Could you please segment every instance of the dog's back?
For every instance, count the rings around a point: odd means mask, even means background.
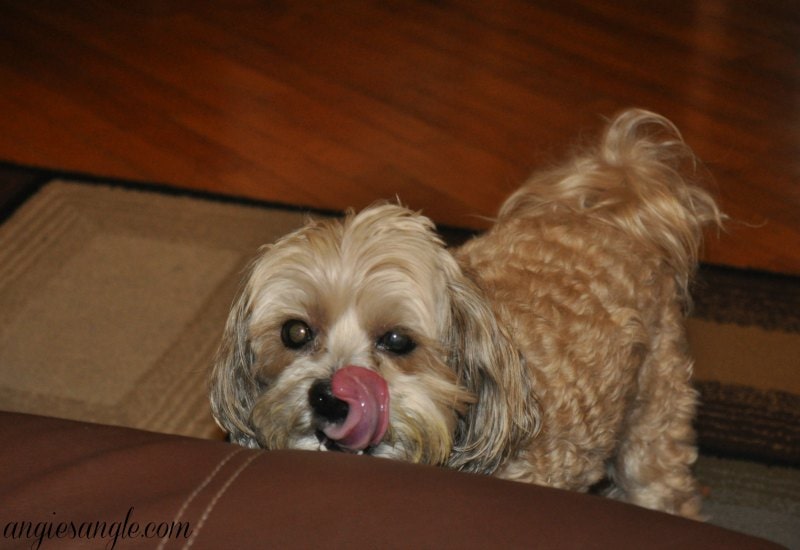
[[[644,110],[632,109],[619,114],[607,127],[598,146],[583,153],[578,153],[567,163],[552,170],[538,173],[506,200],[500,211],[498,222],[518,217],[526,218],[565,214],[574,221],[578,217],[615,227],[642,246],[655,249],[674,271],[681,287],[684,291],[696,265],[704,227],[709,224],[720,225],[723,217],[710,194],[697,182],[700,169],[693,153],[683,140],[677,128],[664,117]]]
[[[608,474],[613,482],[611,494],[645,506],[696,516],[700,503],[688,468],[695,458],[691,420],[696,396],[690,386],[691,361],[686,353],[682,317],[688,298],[688,285],[696,264],[704,226],[721,221],[722,216],[710,195],[693,181],[694,157],[671,122],[659,116],[639,109],[624,112],[609,124],[598,146],[577,155],[560,167],[535,175],[503,204],[495,227],[456,252],[460,262],[482,288],[504,322],[511,326],[514,340],[527,361],[542,414],[542,432],[499,475],[584,491]]]

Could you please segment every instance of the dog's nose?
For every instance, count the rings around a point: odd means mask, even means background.
[[[317,414],[326,420],[332,423],[337,423],[343,421],[347,418],[349,407],[348,403],[335,397],[333,394],[330,380],[317,380],[312,385],[309,391],[309,400],[312,410]]]

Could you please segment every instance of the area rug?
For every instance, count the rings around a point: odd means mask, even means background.
[[[0,228],[0,408],[206,438],[222,438],[210,414],[206,393],[208,371],[243,270],[260,246],[302,224],[307,214],[291,209],[146,190],[142,187],[57,180],[46,184],[14,210]],[[796,279],[767,276],[745,277],[733,271],[705,266],[695,288],[694,314],[689,325],[691,347],[696,357],[696,383],[702,399],[697,426],[704,457],[697,469],[704,484],[712,487],[709,506],[727,522],[749,510],[728,489],[733,478],[763,481],[750,484],[751,496],[769,494],[777,485],[758,473],[746,477],[735,468],[748,468],[754,463],[729,459],[758,459],[758,466],[779,472],[791,506],[753,507],[774,525],[769,533],[789,532],[800,517],[797,507],[800,457],[800,322],[800,284]],[[465,237],[461,231],[447,231],[453,242]]]
[[[6,409],[199,437],[221,437],[211,417],[206,395],[207,375],[240,274],[258,247],[302,223],[302,213],[255,208],[126,189],[55,181],[24,203],[0,229],[0,404]]]
[[[769,462],[800,465],[800,279],[772,274],[746,272],[716,267],[702,266],[694,290],[694,312],[688,323],[689,342],[695,361],[695,380],[702,399],[696,426],[702,447],[707,451],[756,458]]]

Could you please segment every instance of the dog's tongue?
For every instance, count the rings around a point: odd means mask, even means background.
[[[341,423],[328,426],[323,430],[326,436],[345,449],[356,451],[379,444],[388,427],[389,417],[389,395],[387,383],[381,376],[369,369],[352,365],[343,367],[334,373],[331,382],[333,395],[348,404],[349,408],[346,419]]]

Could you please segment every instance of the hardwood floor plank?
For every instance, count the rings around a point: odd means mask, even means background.
[[[174,185],[312,207],[342,209],[396,196],[442,223],[482,229],[503,199],[536,167],[549,164],[598,131],[604,118],[632,104],[653,109],[673,119],[710,170],[723,208],[735,219],[719,242],[710,241],[704,258],[710,262],[800,274],[800,10],[789,0],[689,0],[646,4],[633,0],[360,1],[284,3],[143,0],[133,3],[92,0],[73,2],[0,0],[0,160]]]

